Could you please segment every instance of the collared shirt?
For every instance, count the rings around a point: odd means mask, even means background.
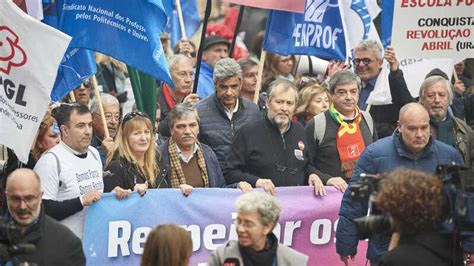
[[[224,105],[224,110],[226,114],[230,121],[231,119],[232,121],[233,114],[237,112],[239,107],[239,99],[237,98],[236,104],[233,110],[232,111],[230,110],[225,106]]]
[[[188,163],[189,163],[196,153],[199,148],[198,144],[196,143],[195,143],[193,152],[192,153],[189,157],[190,158],[186,158],[182,151],[180,149],[178,145],[176,144],[175,144],[177,149],[178,155],[183,162]]]
[[[368,81],[367,83],[363,84],[364,85],[360,92],[359,96],[358,105],[361,110],[366,110],[367,106],[367,103],[366,103],[372,91],[374,90],[378,75],[377,76]]]

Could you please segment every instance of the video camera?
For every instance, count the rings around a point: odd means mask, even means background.
[[[15,242],[20,238],[22,234],[21,230],[16,224],[5,217],[0,217],[0,265],[5,265],[8,261],[16,262],[16,255],[22,254],[33,253],[36,249],[35,245],[27,243],[23,243],[19,244]]]
[[[434,174],[443,182],[443,192],[444,196],[443,209],[443,222],[440,226],[440,232],[474,236],[474,171],[467,168],[455,165],[451,166],[443,165],[438,165]],[[374,205],[374,201],[384,180],[384,175],[372,175],[363,173],[355,184],[350,187],[352,199],[357,201],[368,202],[368,216],[355,219],[359,239],[365,239],[377,234],[385,233],[391,235],[391,228],[389,218],[385,214],[381,214]]]

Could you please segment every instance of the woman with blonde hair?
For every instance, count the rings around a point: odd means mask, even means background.
[[[173,224],[163,224],[156,227],[150,232],[147,238],[144,249],[141,262],[141,266],[185,266],[189,265],[189,258],[191,257],[193,249],[191,236],[185,229]]]
[[[316,84],[314,84],[309,86],[302,89],[299,93],[299,98],[298,102],[293,119],[293,121],[298,121],[304,126],[315,116],[327,110],[331,102],[330,92],[323,86]]]
[[[155,148],[155,144],[152,122],[146,114],[141,112],[131,112],[124,117],[116,135],[113,151],[108,157],[104,175],[104,192],[117,192],[117,199],[122,199],[127,196],[133,191],[137,191],[142,197],[149,187],[157,188],[156,178],[158,173],[158,157]]]
[[[265,92],[271,82],[279,78],[288,80],[292,82],[296,79],[293,75],[296,64],[296,56],[292,55],[285,56],[274,53],[268,52],[266,56],[264,64],[263,77],[262,88],[262,92]]]

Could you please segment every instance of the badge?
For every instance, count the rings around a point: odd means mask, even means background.
[[[301,150],[295,149],[294,152],[296,159],[300,160],[304,160],[303,152]]]
[[[305,145],[303,141],[299,141],[298,144],[298,148],[302,151],[304,151],[305,147]]]

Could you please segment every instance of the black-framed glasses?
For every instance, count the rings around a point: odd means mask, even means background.
[[[288,173],[293,175],[297,173],[298,169],[296,168],[292,168],[280,165],[281,164],[275,163],[276,170],[280,172],[288,172]]]
[[[40,196],[41,198],[42,193],[37,194],[39,195],[29,195],[22,197],[14,195],[11,196],[7,195],[7,199],[10,203],[15,205],[16,206],[20,205],[22,201],[24,201],[26,205],[30,206],[39,199]]]
[[[353,59],[353,63],[356,67],[357,66],[362,62],[365,66],[366,65],[370,64],[373,60],[372,60],[369,58],[355,58],[357,59]]]
[[[142,117],[149,118],[149,117],[146,113],[138,111],[134,112],[131,112],[125,115],[122,121],[122,125],[134,118],[138,116]]]

